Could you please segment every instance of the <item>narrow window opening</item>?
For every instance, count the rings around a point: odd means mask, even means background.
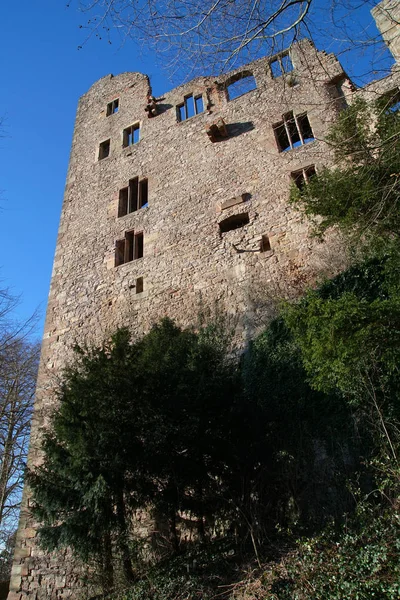
[[[99,149],[98,160],[101,160],[109,156],[110,152],[110,139],[109,139],[105,141],[101,143],[100,142]]]
[[[109,116],[118,112],[119,106],[119,99],[116,99],[111,102],[107,104],[107,110],[106,115]]]
[[[144,239],[143,232],[136,234],[135,235],[135,240],[134,259],[138,259],[143,257]]]
[[[135,285],[136,290],[136,294],[142,293],[144,288],[143,277],[140,277],[136,279],[136,287]]]
[[[128,212],[128,198],[129,194],[128,191],[128,187],[127,187],[120,190],[119,194],[118,217],[122,217],[126,215]]]
[[[138,183],[139,179],[140,178],[136,177],[129,181],[129,208],[128,212],[130,213],[135,212],[138,208]]]
[[[270,62],[270,66],[272,77],[275,78],[279,77],[287,73],[289,73],[294,70],[293,64],[290,57],[289,52],[285,52],[274,59]]]
[[[139,142],[140,140],[140,126],[139,124],[135,124],[123,130],[123,147],[128,147],[133,145]]]
[[[296,186],[301,190],[305,184],[307,184],[312,177],[316,174],[315,165],[311,165],[297,171],[291,173],[291,177]]]
[[[248,213],[243,213],[234,215],[228,217],[219,223],[220,231],[221,234],[244,226],[249,223],[249,217]]]
[[[177,105],[177,116],[179,121],[183,121],[194,116],[203,112],[204,110],[204,106],[203,102],[202,95],[193,96],[192,94],[184,97],[184,103]]]
[[[148,179],[144,179],[139,182],[139,208],[143,208],[148,206]]]
[[[116,267],[121,265],[124,264],[125,250],[125,239],[121,240],[116,241],[115,253],[115,265]]]
[[[116,241],[115,252],[115,265],[116,267],[121,265],[143,257],[144,237],[142,232],[135,234],[134,230],[125,233],[124,239]]]
[[[270,240],[269,239],[268,235],[264,234],[266,235],[262,235],[262,238],[260,244],[260,252],[266,252],[271,250]]]
[[[226,86],[229,101],[233,100],[257,88],[256,82],[254,76],[248,72],[236,75]]]
[[[311,142],[315,140],[314,136],[307,114],[305,113],[296,116],[295,117],[292,112],[283,115],[283,121],[273,126],[274,131],[279,151],[284,152],[289,150]]]

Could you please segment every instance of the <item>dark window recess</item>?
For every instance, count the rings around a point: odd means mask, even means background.
[[[143,244],[144,246],[143,232],[137,233],[133,231],[125,232],[125,237],[121,240],[117,240],[115,250],[115,265],[116,267],[121,265],[143,257]]]
[[[307,183],[309,182],[310,178],[316,175],[315,165],[311,165],[297,171],[291,173],[291,177],[296,186],[300,189]]]
[[[179,121],[183,121],[194,116],[203,112],[204,111],[204,107],[202,95],[193,96],[192,94],[185,97],[183,103],[177,106],[177,115]]]
[[[141,293],[142,293],[144,288],[143,277],[140,277],[136,279],[136,284],[135,286],[136,290],[136,294]]]
[[[233,100],[257,88],[256,82],[254,76],[246,71],[246,74],[236,76],[234,80],[230,80],[226,87],[228,96],[228,100]]]
[[[119,99],[116,99],[111,102],[107,104],[107,109],[106,116],[109,116],[118,112],[119,106]]]
[[[306,113],[299,115],[293,115],[293,111],[283,116],[283,121],[273,126],[274,131],[279,151],[284,152],[308,143],[315,140],[313,132]]]
[[[140,126],[139,124],[135,124],[123,130],[123,146],[126,147],[132,146],[140,141]]]
[[[129,181],[128,187],[126,187],[120,190],[119,194],[118,217],[122,217],[138,210],[141,208],[148,206],[148,180],[146,179],[139,180],[139,178],[135,177]]]
[[[274,58],[270,63],[270,66],[272,77],[276,78],[281,76],[292,71],[293,71],[293,65],[288,51]]]
[[[266,252],[271,250],[270,240],[269,239],[268,235],[262,235],[262,238],[260,244],[260,252]]]
[[[109,139],[105,141],[101,143],[100,143],[99,147],[98,160],[101,160],[109,156],[110,152],[110,139]]]
[[[232,230],[242,227],[249,223],[249,217],[248,213],[243,213],[234,215],[228,217],[219,223],[220,233],[225,233]]]

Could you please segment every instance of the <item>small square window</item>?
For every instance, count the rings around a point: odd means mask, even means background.
[[[106,116],[110,116],[113,114],[117,113],[119,109],[119,100],[118,98],[107,104],[107,107]]]
[[[296,186],[301,190],[305,184],[307,184],[311,178],[316,174],[315,165],[310,165],[306,167],[297,171],[291,173],[291,177]]]
[[[128,147],[133,145],[139,142],[140,140],[140,124],[137,123],[123,130],[123,147]]]
[[[98,160],[101,160],[109,156],[110,152],[110,139],[108,139],[101,143],[100,143],[99,147]]]
[[[178,121],[183,121],[196,115],[204,112],[204,107],[202,95],[193,96],[193,94],[186,96],[183,103],[177,106],[177,113]]]
[[[267,252],[271,250],[271,246],[270,241],[268,235],[264,234],[266,235],[262,235],[262,238],[260,244],[260,252]]]

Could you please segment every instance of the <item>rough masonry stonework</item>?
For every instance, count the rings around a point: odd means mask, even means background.
[[[159,319],[167,315],[183,326],[194,324],[200,311],[227,313],[235,327],[237,342],[243,346],[265,323],[279,300],[295,296],[323,275],[333,275],[343,266],[344,256],[339,236],[333,235],[322,243],[310,236],[310,225],[287,202],[293,178],[306,178],[333,159],[323,136],[340,111],[359,93],[372,97],[399,89],[400,75],[397,65],[390,76],[357,92],[334,55],[317,51],[311,42],[305,39],[290,48],[291,70],[284,55],[258,60],[241,69],[218,78],[200,77],[165,94],[161,100],[153,98],[148,76],[138,73],[111,74],[97,81],[79,101],[48,304],[30,446],[29,466],[40,462],[40,428],[45,427],[54,404],[54,391],[60,371],[71,356],[71,349],[75,341],[99,342],[119,326],[128,325],[135,336],[143,335]],[[47,600],[85,597],[80,583],[81,571],[66,552],[49,555],[40,550],[35,542],[37,524],[31,518],[29,489],[25,489],[10,589],[9,600]],[[230,101],[229,85],[243,76],[254,76],[256,88]],[[182,105],[199,112],[185,120]],[[293,147],[285,151],[285,134]],[[273,75],[274,67],[288,71]]]

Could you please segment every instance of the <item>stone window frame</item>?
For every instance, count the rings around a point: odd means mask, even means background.
[[[286,152],[315,141],[315,138],[311,124],[309,120],[307,112],[296,114],[291,111],[282,115],[282,121],[273,125],[274,134],[279,152]],[[307,133],[311,133],[311,136],[306,136]],[[286,140],[286,144],[281,143]]]
[[[99,143],[99,145],[97,153],[97,160],[100,161],[110,156],[111,148],[111,138],[109,138]]]
[[[310,179],[317,174],[317,172],[314,164],[311,164],[290,173],[291,181],[295,184],[297,188],[301,190],[304,185],[308,184]]]
[[[107,105],[106,112],[106,116],[108,117],[118,113],[119,111],[119,98],[115,98],[115,99],[108,103]]]
[[[135,145],[140,142],[141,138],[141,123],[138,121],[123,129],[122,136],[122,144],[123,148],[131,147]],[[135,136],[135,132],[139,132],[137,136]]]
[[[227,102],[233,101],[257,89],[257,81],[254,75],[253,71],[246,69],[233,75],[226,80],[224,84],[225,89],[225,93]],[[254,83],[254,87],[245,90],[237,95],[230,97],[229,91],[229,87],[234,85],[243,80],[250,79],[251,77]]]
[[[118,210],[117,217],[120,218],[137,211],[148,206],[148,178],[137,176],[130,179],[128,185],[119,190]]]
[[[278,78],[293,72],[295,68],[289,49],[276,55],[269,60],[269,67],[271,76],[274,80]],[[288,68],[284,61],[285,58],[288,58],[290,68]],[[274,72],[273,64],[278,66],[278,71]]]
[[[176,113],[178,122],[183,122],[198,115],[203,113],[205,109],[203,94],[202,93],[198,94],[191,93],[184,96],[184,101],[176,106]],[[193,114],[189,114],[190,110],[190,100],[193,99]],[[201,100],[201,109],[199,109],[199,104],[198,100]]]
[[[129,230],[124,233],[124,238],[115,241],[115,261],[114,266],[118,267],[144,257],[144,232],[142,231]]]

